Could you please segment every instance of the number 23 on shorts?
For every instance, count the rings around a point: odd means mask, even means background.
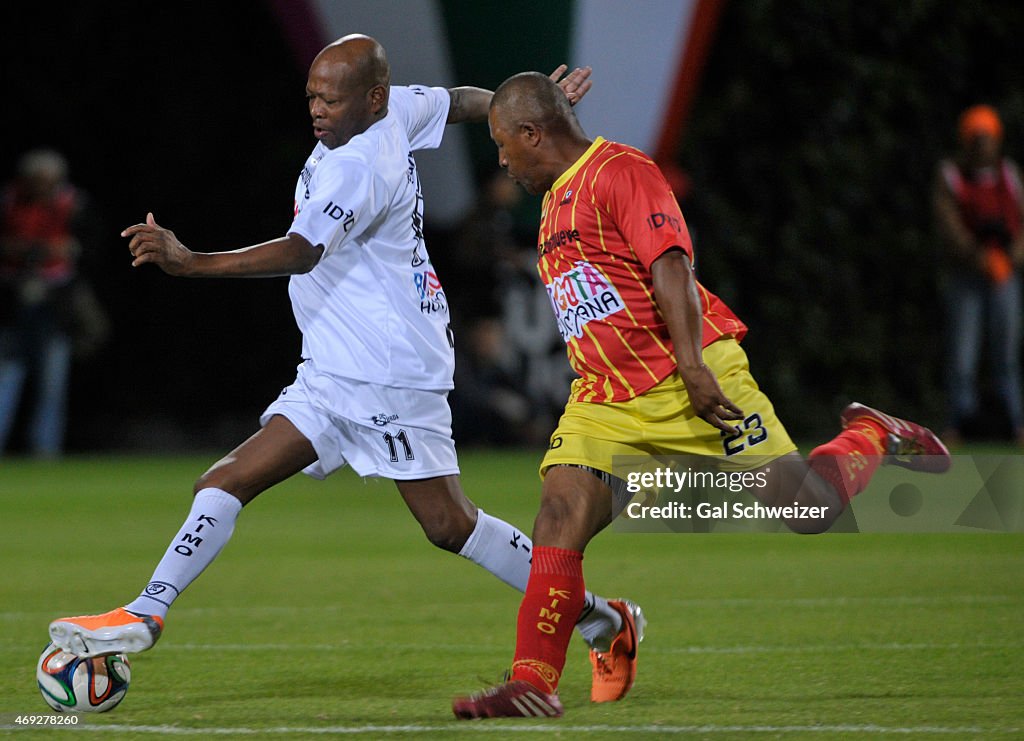
[[[764,427],[761,415],[754,413],[747,416],[742,422],[738,431],[732,434],[722,431],[724,452],[726,456],[734,455],[765,441],[768,437],[768,430]]]

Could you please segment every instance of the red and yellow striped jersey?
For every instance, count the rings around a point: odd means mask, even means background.
[[[657,385],[677,369],[669,331],[655,303],[650,265],[672,246],[682,248],[693,260],[693,251],[687,228],[673,193],[656,164],[640,150],[600,138],[554,183],[543,199],[538,248],[538,271],[546,287],[574,370],[579,374],[570,396],[573,401],[607,402],[631,399]],[[742,338],[747,328],[724,303],[698,283],[703,314],[702,347],[722,337]]]

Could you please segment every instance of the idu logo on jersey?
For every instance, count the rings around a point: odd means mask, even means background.
[[[582,338],[584,326],[590,321],[607,317],[625,308],[621,297],[613,285],[595,268],[589,262],[581,261],[575,264],[572,270],[564,272],[546,285],[561,335],[564,341],[568,342],[571,337]]]

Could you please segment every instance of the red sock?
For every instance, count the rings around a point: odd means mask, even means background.
[[[528,584],[518,615],[516,652],[512,668],[512,680],[526,680],[543,692],[554,694],[565,662],[568,645],[578,616],[583,607],[585,590],[582,568],[583,553],[575,551],[551,547],[535,546],[532,555],[532,564]]]
[[[845,430],[832,440],[816,448],[810,453],[808,462],[810,467],[836,490],[844,504],[848,504],[851,498],[865,489],[872,476],[880,464],[886,449],[886,431],[879,423],[869,418],[861,418],[852,421]]]

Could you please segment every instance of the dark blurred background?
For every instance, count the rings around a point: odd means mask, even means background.
[[[988,102],[1000,110],[1006,127],[1006,153],[1016,157],[1024,143],[1024,67],[1019,49],[1024,29],[1024,5],[1015,2],[746,0],[724,4],[689,119],[679,132],[677,162],[689,185],[678,192],[697,244],[699,274],[751,327],[745,344],[756,375],[797,440],[816,438],[834,430],[841,405],[854,398],[940,427],[944,416],[939,250],[932,231],[929,192],[937,160],[954,147],[957,114],[970,103]],[[153,269],[133,270],[119,231],[151,211],[192,249],[229,250],[282,235],[290,223],[294,179],[312,144],[304,98],[305,74],[280,28],[273,3],[141,3],[103,2],[0,5],[0,71],[5,135],[0,146],[0,175],[9,178],[21,153],[42,145],[60,150],[71,164],[71,180],[88,193],[102,234],[88,254],[84,267],[112,321],[110,339],[97,356],[76,362],[72,373],[68,451],[209,449],[229,447],[256,429],[258,414],[293,377],[300,347],[283,280],[193,281],[170,278]],[[443,195],[426,192],[428,245],[459,318],[461,268],[452,247],[458,227],[430,223],[431,201]],[[478,41],[491,66],[478,77],[457,68],[460,83],[492,86],[525,66],[548,70],[548,59],[501,69],[501,44],[515,44],[514,37],[480,31]],[[529,245],[533,226],[518,215],[511,230]],[[492,443],[534,443],[543,436],[534,430]],[[502,383],[520,381],[513,366]],[[440,3],[451,14],[465,4]]]
[[[702,279],[717,289],[752,328],[745,344],[754,372],[797,437],[826,435],[840,406],[853,398],[942,427],[946,415],[943,385],[944,319],[941,301],[942,251],[933,231],[930,193],[938,159],[956,148],[956,118],[966,107],[984,101],[1000,110],[1006,129],[1005,152],[1016,159],[1024,146],[1024,73],[1020,45],[1024,29],[1024,5],[1010,2],[774,2],[728,2],[721,19],[692,118],[683,138],[681,160],[695,183],[687,219],[701,242]],[[992,419],[994,433],[1001,435],[1004,420]]]

